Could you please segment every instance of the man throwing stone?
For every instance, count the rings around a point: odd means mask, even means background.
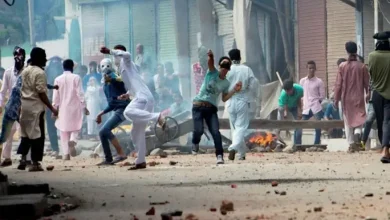
[[[157,121],[164,130],[165,124],[165,120],[162,118],[161,113],[153,113],[154,103],[154,97],[149,89],[142,79],[131,59],[131,55],[123,45],[117,45],[111,50],[103,46],[100,51],[104,54],[110,54],[114,56],[115,60],[115,64],[119,67],[118,71],[123,81],[128,92],[119,96],[118,99],[123,100],[129,100],[130,93],[134,98],[130,104],[126,108],[124,112],[125,118],[133,122],[133,127],[131,131],[131,135],[133,142],[138,150],[138,156],[135,162],[135,166],[131,167],[130,170],[142,169],[146,168],[146,162],[145,158],[146,154],[145,129],[149,121]]]

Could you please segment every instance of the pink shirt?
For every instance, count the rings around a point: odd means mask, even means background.
[[[11,90],[15,84],[18,74],[18,72],[13,66],[5,71],[3,76],[3,80],[0,92],[0,106],[2,106],[5,104],[4,101],[6,98],[6,97],[10,95]]]
[[[309,115],[311,110],[313,114],[315,114],[321,111],[322,107],[321,103],[325,98],[325,87],[323,81],[319,78],[315,76],[311,78],[305,77],[300,80],[300,84],[303,88],[304,90],[303,103],[303,109],[302,114],[305,115]]]
[[[85,105],[84,95],[82,85],[81,79],[79,76],[68,71],[66,71],[55,79],[54,84],[59,86],[59,89],[53,91],[53,106],[59,109],[59,113],[58,118],[55,123],[56,127],[61,131],[67,132],[80,130],[82,126],[83,117]]]

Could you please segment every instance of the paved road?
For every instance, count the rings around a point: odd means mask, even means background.
[[[80,209],[52,218],[57,219],[68,216],[78,219],[130,219],[131,214],[137,215],[139,219],[148,219],[144,213],[151,207],[150,202],[170,202],[165,205],[154,205],[157,214],[153,219],[160,219],[159,213],[178,209],[184,211],[183,217],[192,212],[201,219],[248,219],[263,215],[269,219],[363,219],[368,216],[380,219],[388,219],[390,196],[385,193],[390,190],[389,166],[383,165],[378,161],[380,155],[373,153],[363,153],[350,155],[345,153],[307,153],[285,154],[249,154],[246,161],[241,163],[237,162],[216,166],[214,155],[182,156],[169,156],[164,159],[149,157],[149,161],[163,162],[162,164],[140,171],[128,171],[126,167],[113,167],[99,168],[94,165],[101,159],[79,158],[69,162],[55,161],[45,158],[45,165],[55,165],[53,172],[31,173],[19,171],[14,168],[1,169],[14,181],[20,183],[48,183],[55,189],[80,198],[84,201]],[[218,212],[209,212],[210,208],[214,207],[218,209],[223,199],[233,201],[235,211],[223,216]],[[322,212],[313,212],[314,207],[322,207]],[[280,184],[276,187],[270,186],[272,181],[276,181]],[[178,161],[176,166],[169,165],[169,161]],[[287,193],[283,196],[275,193],[275,190]],[[373,193],[373,197],[363,197],[368,193]],[[66,168],[72,171],[61,171]],[[238,186],[232,189],[232,185]]]

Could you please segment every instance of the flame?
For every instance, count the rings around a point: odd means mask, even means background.
[[[270,145],[274,139],[274,138],[272,134],[273,133],[267,132],[265,135],[260,133],[256,134],[252,137],[249,139],[249,143],[251,143],[265,146]]]

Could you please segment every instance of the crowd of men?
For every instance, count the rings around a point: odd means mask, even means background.
[[[345,49],[348,56],[347,59],[341,58],[337,61],[338,68],[338,72],[331,99],[331,103],[325,106],[325,116],[323,112],[323,103],[325,99],[325,91],[324,84],[321,79],[315,76],[316,66],[314,61],[307,62],[307,68],[308,72],[307,76],[301,79],[299,84],[294,84],[292,80],[285,80],[283,86],[283,90],[279,98],[279,119],[286,118],[290,112],[296,120],[308,120],[313,117],[317,120],[328,120],[332,119],[337,120],[341,119],[338,112],[342,110],[342,117],[344,121],[344,132],[349,145],[348,151],[352,153],[365,149],[371,129],[372,124],[376,119],[379,139],[383,148],[381,161],[384,163],[390,163],[390,156],[389,152],[390,138],[390,109],[388,101],[390,97],[390,46],[389,44],[390,32],[383,32],[374,35],[374,39],[377,40],[375,51],[369,54],[368,59],[368,64],[365,64],[363,58],[357,55],[357,44],[354,42],[346,42]],[[302,134],[301,129],[296,129],[294,133],[294,144],[301,144]],[[320,144],[321,133],[321,129],[316,129],[314,144]],[[336,133],[340,134],[340,130]]]
[[[13,55],[15,62],[13,66],[5,71],[0,92],[0,105],[5,104],[0,139],[2,155],[1,167],[12,165],[11,154],[13,134],[20,127],[20,144],[16,152],[22,156],[17,169],[24,170],[28,167],[30,171],[43,171],[40,163],[43,158],[46,119],[53,156],[58,157],[59,151],[57,134],[50,134],[50,128],[59,129],[62,158],[68,160],[77,154],[76,146],[83,126],[83,119],[87,118],[89,134],[99,127],[99,136],[105,156],[99,166],[110,165],[126,160],[127,155],[112,131],[126,120],[132,123],[130,135],[137,151],[137,157],[131,170],[146,168],[146,153],[145,132],[148,122],[156,123],[165,131],[165,116],[176,114],[188,107],[181,98],[178,76],[174,72],[172,63],[168,62],[164,65],[158,64],[156,73],[153,77],[153,83],[148,79],[151,69],[144,54],[142,45],[137,45],[137,55],[133,61],[131,55],[123,45],[118,45],[111,49],[102,46],[100,53],[113,56],[114,63],[109,57],[102,60],[98,66],[96,62],[90,62],[89,73],[85,76],[75,71],[87,71],[85,66],[75,67],[75,63],[69,59],[62,61],[58,56],[51,59],[49,65],[45,68],[47,62],[45,50],[37,47],[32,49],[29,60],[25,66],[26,53],[23,48],[15,47]],[[285,80],[279,100],[279,119],[286,118],[289,112],[296,119],[308,120],[313,117],[317,120],[339,119],[339,109],[344,120],[344,132],[349,144],[349,152],[360,151],[367,140],[373,120],[377,121],[379,138],[383,147],[382,163],[390,163],[389,143],[390,135],[390,90],[388,86],[390,82],[390,46],[389,42],[390,31],[373,35],[377,41],[375,51],[370,53],[367,66],[357,54],[357,45],[353,42],[346,42],[345,47],[348,58],[337,61],[339,67],[332,102],[324,107],[325,87],[321,79],[315,76],[316,64],[313,60],[307,63],[308,74],[297,85],[291,80]],[[192,140],[192,154],[199,153],[199,144],[207,124],[207,130],[211,133],[215,146],[217,164],[224,164],[222,141],[219,129],[218,110],[219,96],[225,103],[229,116],[232,133],[232,143],[229,147],[229,159],[234,160],[238,152],[238,160],[245,160],[246,150],[244,139],[250,120],[249,110],[251,101],[257,92],[257,81],[252,71],[248,66],[241,64],[240,50],[232,49],[228,55],[220,58],[216,68],[213,52],[203,47],[199,47],[199,62],[193,65],[196,93],[192,103],[192,117],[194,124]],[[296,129],[294,136],[294,144],[301,144],[302,130]],[[164,100],[164,91],[173,100],[163,107],[156,104]],[[316,128],[314,144],[320,144],[321,130]],[[117,152],[117,156],[113,158],[110,146],[110,141]],[[104,104],[98,99],[101,93],[105,94]],[[365,114],[367,101],[369,114]]]

